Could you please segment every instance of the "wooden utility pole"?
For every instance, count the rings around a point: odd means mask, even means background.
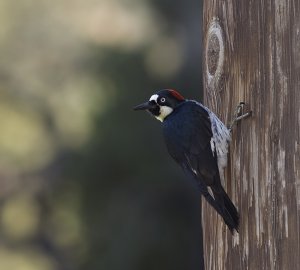
[[[300,0],[204,0],[204,74],[205,104],[216,112],[221,119],[228,123],[238,103],[243,100],[253,112],[253,116],[241,122],[234,128],[230,151],[230,163],[225,175],[225,188],[240,212],[240,233],[232,237],[223,222],[205,201],[203,210],[204,256],[206,270],[244,270],[248,269],[253,270],[293,270],[300,269]]]

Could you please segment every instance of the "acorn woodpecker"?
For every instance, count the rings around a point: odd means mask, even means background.
[[[157,92],[150,97],[149,101],[134,107],[134,110],[146,110],[152,114],[157,119],[162,122],[164,137],[168,152],[171,156],[182,168],[186,175],[196,180],[201,193],[209,203],[221,216],[231,232],[238,231],[239,223],[239,213],[222,186],[221,182],[221,178],[224,174],[224,169],[227,164],[227,157],[230,138],[230,131],[219,119],[214,113],[200,103],[193,100],[187,100],[175,90],[165,89]]]

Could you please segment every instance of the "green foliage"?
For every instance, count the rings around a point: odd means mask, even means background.
[[[200,252],[199,215],[199,200],[197,192],[185,182],[183,174],[168,156],[160,133],[160,123],[145,114],[133,112],[132,107],[150,96],[155,89],[167,87],[179,88],[185,84],[190,87],[189,93],[199,91],[200,82],[194,79],[202,74],[188,68],[186,46],[179,29],[170,30],[169,22],[150,2],[130,0],[126,1],[111,0],[93,1],[2,1],[0,5],[0,45],[2,53],[0,68],[0,173],[1,219],[0,268],[17,270],[88,269],[196,269]]]

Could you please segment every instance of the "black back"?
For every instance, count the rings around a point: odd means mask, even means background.
[[[192,170],[197,176],[202,181],[208,186],[214,185],[215,180],[219,180],[219,174],[217,164],[217,158],[216,153],[212,151],[210,142],[212,137],[211,125],[208,113],[200,104],[193,101],[189,101],[187,100],[178,105],[171,114],[167,117],[163,123],[163,131],[167,148],[169,153],[175,160],[178,163],[185,169]]]

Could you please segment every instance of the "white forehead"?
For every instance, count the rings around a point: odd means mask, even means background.
[[[154,100],[156,103],[159,96],[156,94],[155,94],[151,96],[149,100],[150,101]]]

